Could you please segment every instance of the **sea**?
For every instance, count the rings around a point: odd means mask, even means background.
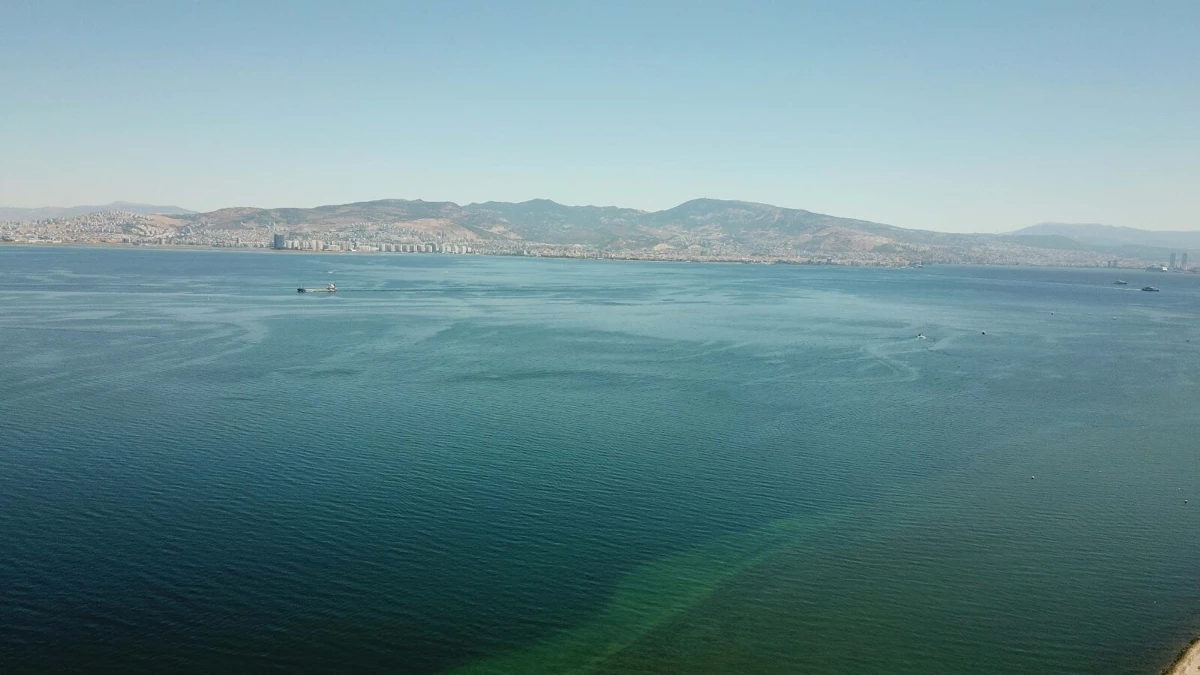
[[[0,246],[0,672],[145,672],[1153,674],[1200,632],[1200,276],[1123,270],[956,266],[914,269],[633,262],[437,255],[367,255]],[[337,294],[298,294],[295,288],[330,284]]]

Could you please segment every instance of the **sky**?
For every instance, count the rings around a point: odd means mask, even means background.
[[[618,205],[658,211],[697,197],[749,200],[921,229],[999,232],[1044,221],[1104,223],[1163,230],[1200,229],[1200,1],[975,1],[582,2],[360,1],[148,0],[0,0],[0,205],[32,207],[135,201],[207,210],[229,206],[300,207],[388,198],[468,202],[546,198],[568,204]]]

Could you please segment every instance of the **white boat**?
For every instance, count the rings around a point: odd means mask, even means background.
[[[336,284],[331,283],[323,288],[313,288],[297,287],[297,293],[333,293],[337,292]]]

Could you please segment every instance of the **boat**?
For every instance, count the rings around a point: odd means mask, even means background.
[[[1141,289],[1142,291],[1153,292],[1158,292],[1161,290],[1153,286],[1146,286]]]
[[[297,287],[297,293],[336,293],[337,291],[335,284],[331,283],[323,288],[313,288]]]
[[[1113,282],[1116,285],[1127,285],[1128,283],[1127,281],[1118,279]]]

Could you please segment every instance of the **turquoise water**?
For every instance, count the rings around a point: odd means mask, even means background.
[[[1154,673],[1200,629],[1200,417],[1200,277],[1135,273],[1119,288],[1106,271],[945,267],[914,270],[599,262],[440,256],[338,256],[133,250],[0,248],[0,660],[9,672],[55,669],[193,671],[251,670],[411,672]],[[335,295],[297,295],[295,286],[332,283],[344,290]]]

